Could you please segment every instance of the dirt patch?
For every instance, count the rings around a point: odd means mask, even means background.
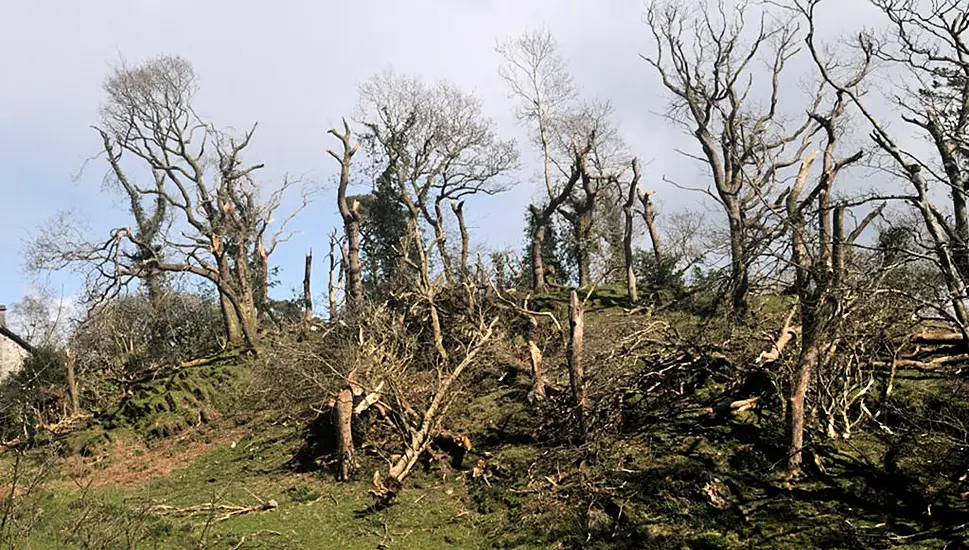
[[[122,487],[132,487],[142,485],[155,479],[167,477],[175,470],[189,467],[200,457],[214,448],[230,444],[241,437],[244,430],[232,430],[209,438],[201,437],[197,434],[189,434],[157,441],[148,446],[141,440],[116,441],[104,449],[99,457],[83,457],[75,455],[66,459],[61,471],[66,477],[83,486],[97,487],[108,484],[112,484]]]

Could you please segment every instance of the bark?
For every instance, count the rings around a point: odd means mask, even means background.
[[[238,315],[234,306],[231,300],[226,293],[219,291],[220,310],[222,315],[227,342],[230,347],[239,345],[244,342],[244,338]]]
[[[347,240],[347,263],[345,267],[348,296],[347,304],[352,311],[358,312],[362,310],[363,304],[362,266],[360,260],[360,225],[359,214],[354,210],[352,219],[345,223],[345,233]]]
[[[354,448],[352,434],[353,400],[353,393],[349,387],[339,391],[333,411],[335,424],[337,429],[337,444],[338,466],[337,477],[342,481],[348,480],[352,475],[355,469],[354,456]]]
[[[578,283],[581,288],[587,287],[591,285],[591,251],[593,222],[592,215],[592,209],[585,210],[575,218],[574,227],[576,243],[578,248],[577,253],[577,264],[579,280]]]
[[[804,339],[792,383],[792,389],[788,404],[788,423],[789,443],[788,470],[791,477],[800,476],[802,472],[804,425],[804,408],[806,395],[819,358],[816,328],[805,326],[803,333]]]
[[[256,255],[254,259],[255,277],[255,283],[253,291],[254,295],[253,303],[258,314],[262,319],[266,319],[268,312],[269,265],[269,252],[260,235],[257,240],[256,249]]]
[[[306,255],[304,268],[303,291],[304,313],[304,321],[308,323],[313,320],[313,302],[311,288],[311,278],[313,258],[312,249]]]
[[[575,412],[579,425],[580,434],[583,439],[588,435],[588,418],[589,404],[584,383],[583,356],[584,326],[584,317],[583,306],[579,299],[576,291],[572,290],[570,294],[569,314],[570,328],[570,336],[568,344],[568,363],[573,401]]]
[[[77,356],[73,349],[66,350],[66,371],[68,391],[71,400],[72,412],[73,417],[79,416],[81,411],[80,407],[79,396],[75,375],[75,369]]]
[[[746,316],[748,306],[749,282],[746,249],[746,236],[744,215],[739,200],[735,197],[724,198],[729,225],[729,234],[731,257],[731,305],[733,313],[740,318]]]

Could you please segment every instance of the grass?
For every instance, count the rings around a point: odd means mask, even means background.
[[[526,400],[529,380],[473,380],[456,405],[447,427],[470,436],[474,447],[464,462],[477,470],[453,471],[431,466],[415,473],[393,507],[368,514],[370,474],[384,463],[367,455],[357,480],[337,484],[326,470],[301,474],[285,466],[302,443],[300,425],[252,408],[240,397],[252,378],[248,363],[236,360],[190,369],[138,386],[126,404],[102,413],[99,423],[65,438],[58,472],[39,493],[18,501],[24,521],[36,517],[32,532],[17,548],[410,549],[467,548],[765,548],[942,548],[953,538],[944,529],[968,520],[959,483],[945,477],[959,466],[951,441],[914,435],[904,443],[891,473],[884,467],[885,457],[904,435],[888,436],[878,431],[858,431],[847,441],[811,441],[821,464],[804,483],[787,484],[780,470],[785,458],[782,419],[778,411],[723,419],[703,414],[697,405],[718,397],[726,388],[715,377],[684,398],[685,405],[658,409],[655,397],[643,392],[630,394],[623,404],[628,423],[586,445],[542,431],[548,422],[568,428],[568,417],[555,419],[557,404],[531,405]],[[742,362],[746,357],[740,343],[757,350],[772,340],[792,302],[782,296],[759,299],[753,304],[755,323],[741,325],[683,310],[664,312],[657,317],[689,340],[701,332],[706,341],[739,343],[732,351]],[[624,362],[596,352],[658,318],[625,313],[624,289],[606,287],[592,294],[587,321],[591,387],[610,369],[628,368]],[[214,504],[259,507],[272,501],[277,505],[220,521],[206,515],[190,517],[149,513],[151,506],[163,505],[178,509]],[[900,381],[898,392],[911,407],[933,408],[931,386]],[[535,305],[562,313],[567,306],[567,293],[558,291],[536,297]],[[564,350],[550,346],[546,364],[559,365]],[[552,382],[568,387],[561,369],[549,373]],[[0,456],[0,468],[10,467],[11,455]]]
[[[129,469],[135,469],[151,460],[179,460],[184,453],[192,456],[189,463],[165,475],[140,481],[125,479],[119,484],[98,474],[113,471],[114,463],[107,459],[89,466],[80,476],[61,475],[51,481],[40,499],[42,516],[24,549],[63,548],[65,543],[80,546],[97,535],[113,542],[107,548],[124,547],[124,540],[139,540],[135,547],[170,548],[236,548],[373,549],[380,544],[399,549],[476,548],[482,543],[478,528],[491,519],[468,510],[467,480],[453,477],[443,479],[437,474],[418,475],[410,484],[415,488],[404,492],[396,505],[382,512],[362,514],[371,503],[366,480],[339,484],[320,474],[295,474],[281,466],[299,443],[294,430],[287,434],[253,434],[240,431],[206,445],[205,441],[220,425],[184,438],[180,449],[159,446],[127,459]],[[149,506],[161,504],[179,509],[209,503],[255,506],[274,500],[279,506],[267,511],[257,511],[214,522],[207,515],[192,518],[160,517],[148,513]],[[196,455],[197,447],[205,447],[205,451]]]

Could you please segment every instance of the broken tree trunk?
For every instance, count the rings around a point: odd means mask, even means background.
[[[542,369],[542,364],[543,354],[536,342],[538,330],[538,321],[532,316],[528,316],[529,324],[528,343],[530,361],[533,379],[533,385],[532,394],[536,400],[544,400],[546,396],[544,375]]]
[[[655,207],[650,197],[656,192],[652,191],[639,193],[639,199],[643,207],[643,215],[650,238],[653,250],[654,258],[657,267],[661,264],[663,255],[661,245],[659,233],[655,223],[656,216]]]
[[[353,391],[349,388],[344,388],[338,395],[334,408],[334,423],[337,429],[337,443],[338,463],[337,475],[340,481],[347,481],[353,473],[354,467],[352,428],[353,406]]]
[[[584,318],[583,305],[580,301],[576,290],[572,290],[570,294],[569,314],[570,326],[570,335],[568,345],[568,362],[572,395],[581,436],[584,440],[588,433],[587,418],[589,405],[584,382],[584,376],[582,360],[584,333]]]
[[[311,282],[312,262],[313,258],[312,249],[306,255],[304,271],[303,289],[304,293],[303,297],[304,303],[304,321],[308,323],[312,321],[313,313],[313,303],[311,289]]]
[[[628,194],[625,203],[623,204],[624,220],[623,251],[627,282],[627,294],[631,303],[638,303],[638,297],[636,276],[634,268],[633,241],[634,226],[633,222],[634,214],[633,209],[635,202],[640,176],[640,167],[638,157],[632,160],[633,178],[629,186]]]

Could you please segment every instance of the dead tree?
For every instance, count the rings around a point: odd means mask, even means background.
[[[627,284],[627,294],[631,303],[638,302],[636,274],[634,268],[633,244],[634,228],[634,207],[637,196],[639,182],[641,174],[638,158],[632,160],[633,177],[629,184],[626,200],[623,204],[624,223],[623,240],[623,252]],[[614,180],[618,183],[618,179]]]
[[[347,256],[345,266],[348,296],[346,302],[351,311],[361,311],[363,304],[363,290],[362,267],[360,259],[360,233],[362,217],[359,211],[359,203],[355,200],[351,205],[347,198],[347,189],[349,185],[352,158],[358,149],[358,145],[351,143],[352,134],[349,124],[343,120],[344,132],[340,133],[333,128],[328,132],[338,138],[341,142],[343,149],[342,154],[331,150],[327,152],[339,162],[341,167],[338,185],[337,205],[344,224],[344,237],[347,247]]]
[[[777,170],[797,164],[807,143],[804,139],[809,127],[809,121],[794,129],[785,128],[777,113],[781,92],[781,75],[791,57],[797,53],[796,26],[788,22],[768,27],[766,15],[760,14],[751,39],[747,40],[747,19],[755,7],[744,1],[732,11],[731,18],[721,4],[718,9],[704,2],[689,4],[656,0],[648,4],[646,18],[654,40],[654,53],[642,57],[657,73],[662,83],[673,95],[668,118],[695,138],[702,152],[693,157],[706,165],[711,173],[713,190],[700,188],[723,208],[729,223],[730,276],[730,303],[735,315],[746,315],[750,285],[749,267],[766,244],[763,235],[754,235],[750,229],[763,226],[760,210],[761,198],[767,196]],[[752,65],[761,54],[769,57],[770,68],[769,79],[755,73]],[[787,146],[800,140],[802,144],[793,155],[783,158]],[[763,94],[752,91],[755,82],[770,82]],[[769,98],[761,109],[754,105],[755,94]]]
[[[313,259],[313,254],[311,249],[306,255],[304,268],[303,289],[304,317],[304,322],[307,323],[311,322],[313,317],[313,301],[311,289],[311,278]]]
[[[613,108],[609,102],[596,101],[582,105],[562,117],[553,136],[556,154],[552,161],[563,176],[570,175],[564,163],[558,159],[570,158],[576,143],[588,142],[590,149],[588,154],[583,156],[580,165],[580,180],[566,201],[559,207],[558,212],[571,225],[573,246],[580,287],[589,286],[592,282],[592,264],[594,252],[600,249],[603,237],[609,237],[609,217],[616,218],[617,211],[608,212],[620,199],[621,193],[609,198],[612,187],[607,182],[618,180],[629,163],[626,157],[624,144],[612,120]]]

